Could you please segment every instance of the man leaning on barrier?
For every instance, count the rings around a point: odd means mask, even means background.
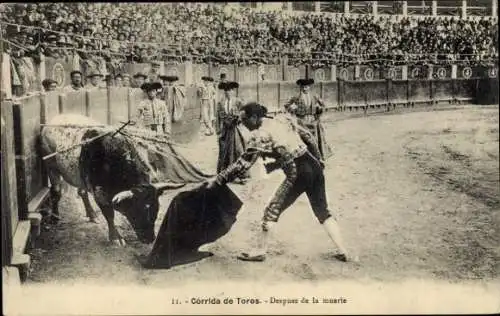
[[[207,187],[210,188],[230,182],[238,176],[249,170],[259,157],[272,159],[276,161],[265,164],[268,172],[278,169],[282,169],[286,177],[265,209],[262,221],[262,228],[257,249],[250,253],[241,253],[238,259],[246,261],[264,261],[266,257],[269,234],[283,212],[293,204],[301,194],[306,193],[313,211],[318,220],[324,227],[329,236],[341,251],[333,257],[341,261],[358,261],[349,255],[343,243],[339,227],[335,218],[328,208],[325,189],[324,166],[319,159],[319,151],[311,135],[306,132],[301,135],[297,132],[297,123],[292,119],[283,118],[267,120],[267,108],[257,103],[249,103],[242,107],[241,120],[243,125],[251,131],[251,135],[246,145],[246,150],[235,162],[225,169],[219,172],[215,179],[208,183]]]

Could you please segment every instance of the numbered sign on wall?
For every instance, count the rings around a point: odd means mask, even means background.
[[[317,69],[315,72],[314,76],[315,80],[319,82],[326,81],[326,75],[324,69]]]
[[[63,87],[65,84],[66,72],[63,65],[60,63],[55,63],[52,69],[52,73],[51,75],[52,79],[56,81],[58,87]]]
[[[338,74],[338,78],[344,80],[348,80],[348,70],[346,68],[342,68],[339,72]]]
[[[462,76],[463,78],[468,79],[472,77],[472,69],[470,67],[466,67],[464,68],[463,68],[462,72]]]
[[[447,72],[445,68],[441,67],[439,68],[438,68],[436,72],[437,78],[441,79],[445,79],[447,75]]]
[[[374,76],[374,74],[373,69],[369,68],[367,68],[366,70],[365,68],[364,75],[364,79],[367,80],[373,80]]]
[[[496,78],[497,76],[497,69],[495,68],[490,68],[488,71],[488,76],[491,78]]]

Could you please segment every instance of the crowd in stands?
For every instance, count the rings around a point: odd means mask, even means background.
[[[98,55],[107,61],[148,62],[153,60],[182,61],[189,58],[196,62],[252,64],[276,64],[280,58],[287,56],[289,64],[309,63],[319,66],[337,63],[371,61],[376,64],[403,62],[451,61],[482,62],[498,59],[498,21],[488,16],[479,20],[452,18],[434,18],[416,19],[408,17],[394,21],[387,17],[376,17],[369,15],[350,17],[344,15],[312,14],[291,15],[281,11],[260,12],[251,9],[195,4],[189,6],[160,3],[50,3],[11,4],[2,6],[1,19],[5,50],[15,57],[31,56],[35,58],[41,54],[56,57],[77,53],[84,60]]]

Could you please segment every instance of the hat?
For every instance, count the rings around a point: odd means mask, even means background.
[[[48,79],[44,79],[42,82],[43,87],[47,88],[48,87],[52,84],[57,84],[57,81],[53,80],[54,79],[46,78]]]
[[[200,78],[204,81],[214,82],[213,81],[215,80],[211,77],[207,76],[204,76]]]
[[[95,77],[96,76],[102,77],[104,76],[100,73],[96,71],[92,71],[88,76],[87,74],[87,78]]]
[[[170,82],[177,81],[180,79],[176,76],[159,76],[160,79],[166,81]]]
[[[306,86],[314,84],[314,79],[310,78],[311,79],[298,79],[296,82],[297,85],[302,86]]]
[[[79,70],[73,70],[74,71],[71,71],[70,76],[71,78],[74,74],[78,74],[83,75],[81,71]]]
[[[143,77],[145,80],[147,77],[148,76],[140,72],[136,73],[133,77],[134,78]]]
[[[241,109],[245,114],[248,117],[253,115],[257,115],[259,117],[274,118],[272,117],[267,115],[268,111],[266,107],[256,102],[252,102],[245,104]]]
[[[220,79],[225,79],[226,78],[226,74],[225,73],[221,73],[220,75]]]
[[[227,85],[227,89],[230,90],[237,89],[239,88],[239,84],[237,82],[231,81],[232,82],[228,82]]]
[[[115,80],[119,78],[122,78],[123,80],[123,76],[120,74],[118,74],[115,76]]]
[[[58,38],[57,35],[51,34],[52,35],[48,35],[47,38],[48,41],[57,41]]]
[[[162,65],[158,62],[155,61],[151,63],[152,66],[156,66],[160,67]]]
[[[237,89],[239,88],[239,84],[236,82],[223,82],[218,85],[218,88],[223,90],[225,91],[234,90],[232,89]]]
[[[147,92],[154,90],[162,89],[162,85],[160,83],[156,82],[152,83],[146,83],[142,84],[140,88],[144,91]]]
[[[120,75],[124,78],[128,77],[126,78],[130,78],[130,75],[127,73],[125,73]]]

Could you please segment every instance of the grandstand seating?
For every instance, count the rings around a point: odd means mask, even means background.
[[[159,3],[37,3],[4,5],[1,21],[6,25],[2,30],[5,41],[4,49],[14,57],[35,56],[42,53],[48,56],[68,55],[75,51],[84,59],[98,55],[109,61],[145,62],[151,60],[184,60],[189,57],[195,62],[274,64],[282,57],[287,57],[289,64],[311,63],[319,66],[343,62],[357,62],[369,60],[379,64],[399,62],[409,63],[414,62],[465,61],[471,63],[498,59],[498,21],[490,17],[474,20],[455,18],[440,19],[429,17],[422,19],[403,17],[396,20],[383,16],[366,15],[351,17],[343,15],[313,14],[289,15],[282,11],[259,12],[247,7],[227,7],[215,5],[173,5]]]

